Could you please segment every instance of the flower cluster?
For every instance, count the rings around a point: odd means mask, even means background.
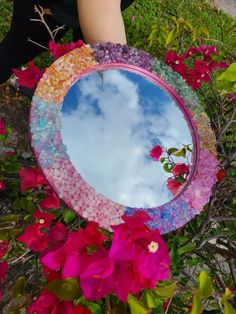
[[[108,238],[99,230],[97,222],[89,222],[86,228],[71,232],[64,230],[64,235],[57,225],[52,228],[49,232],[48,239],[50,242],[50,247],[41,252],[41,262],[43,266],[43,274],[49,280],[71,278],[75,278],[79,279],[82,290],[86,298],[93,301],[98,300],[110,293],[115,293],[122,301],[126,302],[130,293],[136,294],[145,288],[154,288],[158,281],[169,279],[169,272],[170,260],[168,250],[158,230],[152,231],[144,224],[151,219],[145,212],[136,212],[133,217],[123,216],[124,223],[113,227],[114,236],[109,250],[108,247]],[[41,220],[47,226],[51,222],[51,218],[47,217],[37,216],[36,229],[42,228],[39,225]],[[32,306],[33,309],[46,296],[51,297],[44,290]],[[52,304],[59,301],[55,300]]]
[[[48,185],[41,171],[37,168],[30,168],[26,169],[22,167],[19,173],[19,174],[21,181],[20,186],[21,192],[23,192],[28,189],[35,188],[33,189],[37,188],[42,185],[44,186],[43,189],[45,192],[46,197],[38,204],[42,209],[58,209],[60,205],[60,201],[58,197]]]
[[[229,66],[224,62],[218,62],[213,60],[211,55],[218,54],[216,46],[209,46],[203,45],[199,47],[192,47],[187,50],[181,57],[174,51],[168,51],[165,58],[165,63],[171,67],[174,71],[178,72],[187,83],[187,84],[191,86],[193,90],[197,89],[201,86],[203,81],[208,82],[211,80],[210,73],[220,68],[225,68]],[[194,55],[198,55],[202,56],[202,59],[195,59],[194,64],[192,68],[188,68],[185,62]]]
[[[9,245],[9,243],[2,240],[0,240],[0,287],[5,279],[6,275],[6,274],[8,270],[8,263],[5,261],[1,261],[1,260],[6,253],[7,253]],[[2,297],[2,292],[0,289],[0,302]]]
[[[152,148],[153,149],[149,152],[149,156],[155,161],[161,161],[163,164],[164,162],[163,166],[164,170],[172,174],[172,177],[167,180],[167,187],[171,192],[174,196],[177,195],[181,188],[184,184],[185,183],[190,172],[190,170],[189,165],[188,165],[184,163],[175,163],[173,156],[186,157],[186,153],[187,149],[190,153],[191,151],[189,145],[183,145],[183,149],[179,150],[176,148],[172,148],[164,150],[161,146],[157,145]],[[161,157],[164,151],[165,152],[166,152],[167,157]]]

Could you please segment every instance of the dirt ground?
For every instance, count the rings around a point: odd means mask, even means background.
[[[226,13],[235,18],[236,18],[236,0],[209,0],[210,3],[217,6],[218,8],[222,10]]]

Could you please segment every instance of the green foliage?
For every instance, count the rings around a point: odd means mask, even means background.
[[[223,94],[236,93],[236,63],[232,63],[222,74],[218,76],[217,81],[218,81],[216,85],[217,89],[221,90]]]
[[[150,310],[146,308],[145,307],[139,300],[132,295],[129,295],[128,298],[128,303],[130,307],[131,313],[132,314],[138,314],[136,313],[143,314],[150,314]]]
[[[214,290],[212,284],[211,280],[207,273],[204,271],[203,270],[200,274],[199,279],[200,285],[200,289],[202,298],[207,298],[211,296]]]
[[[60,280],[56,280],[48,282],[45,286],[45,288],[54,294],[59,298],[62,300],[67,301],[72,301],[79,298],[82,294],[79,283],[78,283],[77,279],[73,278],[67,278],[69,279]]]

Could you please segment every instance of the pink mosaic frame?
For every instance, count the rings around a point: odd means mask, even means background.
[[[216,181],[216,175],[218,168],[215,146],[215,138],[210,126],[208,118],[197,101],[195,95],[189,88],[187,93],[183,92],[186,85],[176,74],[171,69],[148,56],[138,50],[135,50],[136,58],[132,57],[128,62],[121,60],[114,62],[117,54],[117,49],[113,54],[112,49],[119,46],[110,44],[111,50],[107,49],[106,45],[98,45],[94,47],[84,46],[70,52],[54,62],[47,70],[39,83],[32,102],[30,118],[30,126],[33,149],[38,162],[47,180],[54,190],[65,203],[70,208],[80,216],[88,220],[97,221],[101,227],[110,230],[110,225],[116,225],[122,222],[121,218],[123,214],[132,215],[141,208],[129,208],[111,201],[99,193],[84,180],[71,163],[66,152],[66,148],[62,142],[60,131],[61,127],[61,109],[65,95],[71,86],[81,77],[99,69],[117,68],[129,70],[145,76],[163,88],[179,105],[191,129],[195,152],[193,162],[194,166],[188,181],[179,195],[166,204],[153,208],[142,209],[150,215],[151,219],[149,225],[153,229],[159,229],[161,233],[167,233],[184,225],[203,209],[204,205],[208,202],[212,187]],[[132,50],[132,56],[135,49],[120,45],[118,49],[124,49],[123,55]],[[100,52],[104,48],[105,54],[109,58],[102,59],[98,57],[97,46]],[[175,85],[179,80],[178,91]]]

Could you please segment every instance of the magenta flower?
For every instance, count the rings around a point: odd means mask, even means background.
[[[189,173],[189,166],[184,163],[179,163],[175,164],[172,172],[174,176],[184,175]]]
[[[14,73],[18,79],[18,81],[19,85],[32,89],[36,87],[39,81],[43,75],[45,70],[41,70],[37,68],[33,62],[29,62],[29,66],[27,69],[23,70],[12,69]]]
[[[145,287],[152,288],[155,286],[158,280],[164,280],[168,279],[170,274],[169,270],[170,260],[168,250],[165,243],[162,239],[158,230],[151,230],[144,224],[151,219],[145,212],[136,212],[134,216],[123,216],[122,219],[126,222],[117,226],[113,226],[114,234],[112,245],[109,254],[110,257],[118,262],[123,262],[120,264],[116,264],[116,267],[125,268],[127,274],[127,267],[131,270],[130,277],[134,276],[137,280],[133,280],[133,287],[131,293],[136,293]],[[123,293],[120,289],[124,289],[125,284],[129,285],[127,281],[123,281],[123,286],[117,286],[115,291],[118,296]],[[123,295],[123,300],[127,298],[128,295]],[[121,275],[121,271],[118,271],[119,275]]]
[[[8,242],[1,240],[0,241],[0,258],[4,256],[8,250],[9,244]]]
[[[6,135],[6,131],[4,122],[2,118],[0,118],[0,135]]]
[[[0,190],[5,190],[6,188],[4,181],[0,180]]]
[[[5,280],[6,274],[8,270],[8,263],[4,261],[5,262],[0,262],[0,283],[1,283]]]
[[[29,226],[24,229],[24,233],[17,238],[18,241],[25,243],[28,248],[34,252],[44,252],[48,247],[48,236],[47,234],[40,231],[40,228],[38,224],[34,224],[30,226]]]
[[[41,210],[38,210],[34,212],[34,216],[35,220],[38,225],[39,229],[45,228],[49,227],[51,223],[54,218],[53,214],[49,213],[45,213],[40,211]]]
[[[49,194],[48,192],[46,198],[39,203],[39,206],[44,209],[58,209],[60,206],[60,200],[56,194],[55,192],[51,191]]]
[[[96,260],[98,255],[100,251],[104,251],[103,242],[107,239],[98,228],[98,224],[94,222],[90,222],[85,229],[80,229],[76,232],[71,232],[63,245],[55,250],[50,251],[42,257],[41,262],[45,265],[52,270],[62,270],[64,278],[74,277],[78,276],[83,273],[83,272],[92,261]]]
[[[83,46],[84,44],[82,40],[78,40],[77,42],[68,44],[61,45],[57,44],[52,41],[49,42],[49,48],[51,52],[54,57],[54,58],[58,59],[59,58],[70,51],[76,48],[79,48]]]
[[[41,184],[45,184],[47,183],[43,175],[39,169],[35,168],[27,168],[29,169],[22,168],[19,173],[19,174],[21,181],[20,186],[21,192],[26,191],[24,190],[36,187]]]
[[[156,145],[156,147],[155,145],[149,153],[149,156],[155,161],[159,161],[160,156],[162,155],[163,151],[162,147],[158,145]]]

